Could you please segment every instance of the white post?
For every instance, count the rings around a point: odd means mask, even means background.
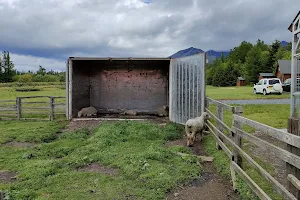
[[[170,121],[171,121],[175,120],[173,118],[173,93],[174,95],[173,88],[173,75],[174,71],[173,70],[172,59],[170,60],[169,71],[169,117]]]
[[[68,74],[69,80],[68,79],[69,84],[69,88],[67,96],[68,94],[68,112],[69,110],[68,116],[69,114],[68,118],[69,120],[72,119],[72,93],[73,81],[72,76],[73,72],[72,61],[73,60],[69,59],[69,76]]]

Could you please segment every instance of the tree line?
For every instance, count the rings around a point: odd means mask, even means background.
[[[14,82],[65,82],[65,72],[56,72],[52,70],[48,71],[43,67],[41,66],[39,66],[39,70],[38,70],[35,72],[30,71],[26,72],[17,72],[13,79]]]
[[[252,44],[248,42],[244,41],[238,46],[232,49],[227,57],[222,56],[221,58],[217,58],[213,63],[207,65],[206,72],[206,82],[208,85],[219,86],[235,86],[238,77],[242,76],[249,83],[255,83],[258,81],[258,77],[259,73],[275,73],[276,68],[278,60],[283,59],[291,60],[291,43],[289,43],[285,46],[281,45],[280,41],[276,40],[270,45],[265,44],[262,40],[257,40],[256,44]]]
[[[3,51],[0,55],[0,83],[13,82],[64,82],[65,80],[65,72],[56,72],[52,70],[48,71],[43,67],[39,65],[39,69],[35,72],[30,71],[26,72],[23,72],[16,70],[12,60],[11,61],[10,53],[7,51]]]

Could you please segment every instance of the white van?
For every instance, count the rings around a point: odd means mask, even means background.
[[[263,78],[265,79],[261,79],[258,83],[254,85],[253,92],[254,94],[261,93],[265,95],[269,94],[274,93],[281,95],[283,91],[282,84],[280,80],[281,79],[275,78]]]

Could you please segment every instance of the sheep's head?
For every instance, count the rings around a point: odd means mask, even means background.
[[[78,117],[80,118],[82,115],[82,111],[78,111]]]
[[[187,146],[189,147],[194,145],[195,138],[195,134],[191,133],[187,134]]]
[[[169,110],[169,106],[165,105],[163,107],[164,110],[168,111]]]
[[[210,119],[210,117],[208,113],[207,112],[203,112],[202,116],[203,114],[204,118],[205,122],[206,121]]]

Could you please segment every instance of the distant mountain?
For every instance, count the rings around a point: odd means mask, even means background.
[[[216,59],[217,58],[221,58],[222,56],[222,52],[226,58],[226,55],[227,57],[230,51],[218,51],[210,50],[206,52],[207,54],[208,63],[210,63]]]
[[[204,52],[202,49],[198,49],[193,47],[190,47],[190,48],[178,51],[178,52],[170,56],[170,58],[178,58],[186,56],[190,56],[196,54]],[[207,54],[207,58],[209,63],[216,59],[217,58],[221,58],[222,54],[222,52],[220,51],[219,51],[210,50],[206,52]],[[229,53],[229,51],[223,51],[225,58]]]
[[[283,48],[284,47],[288,45],[288,42],[284,41],[281,41],[280,44]]]
[[[204,52],[203,50],[192,47],[190,47],[190,48],[178,51],[178,52],[170,56],[170,58],[177,58],[187,56],[193,55],[195,54]]]

